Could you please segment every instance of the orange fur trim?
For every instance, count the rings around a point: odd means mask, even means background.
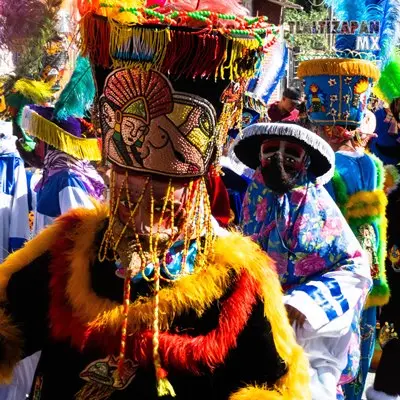
[[[5,311],[0,309],[0,351],[2,356],[0,360],[0,384],[11,384],[13,376],[13,371],[16,365],[22,359],[22,347],[23,343],[19,329],[15,327],[10,318],[6,315]]]

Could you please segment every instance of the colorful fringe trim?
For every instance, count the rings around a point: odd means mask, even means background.
[[[167,331],[176,316],[181,315],[190,309],[195,309],[200,316],[215,300],[221,298],[232,283],[232,276],[238,276],[237,297],[231,297],[232,306],[236,308],[237,300],[244,299],[243,304],[248,304],[240,312],[240,319],[248,313],[248,306],[253,303],[255,282],[265,307],[265,317],[269,320],[277,351],[289,370],[280,380],[273,390],[261,389],[265,395],[272,393],[283,397],[275,398],[305,400],[311,398],[309,387],[308,361],[302,349],[297,345],[293,331],[288,321],[282,299],[282,290],[275,271],[271,267],[271,260],[260,249],[257,244],[239,234],[233,234],[217,239],[214,250],[214,259],[210,261],[207,268],[177,281],[172,288],[163,288],[160,292],[160,332],[168,336],[160,336],[161,341],[169,339]],[[51,290],[53,294],[50,315],[52,322],[52,333],[54,337],[69,339],[75,347],[82,348],[90,338],[101,340],[101,343],[91,343],[106,349],[111,337],[116,336],[121,326],[122,306],[107,299],[98,297],[91,288],[89,265],[97,255],[93,245],[96,236],[106,221],[108,210],[103,206],[96,204],[95,210],[79,209],[72,210],[58,219],[52,227],[54,230],[47,229],[36,237],[42,243],[48,243],[53,255]],[[128,323],[130,336],[152,327],[152,299],[141,298],[131,304]],[[23,249],[13,254],[15,271],[22,268],[27,264],[25,257],[29,252],[31,246],[30,241]],[[56,243],[50,238],[57,238]],[[226,319],[225,324],[232,323]],[[219,362],[219,355],[215,360]]]
[[[316,59],[302,62],[299,66],[297,73],[299,78],[303,78],[309,76],[326,75],[361,76],[373,79],[375,81],[379,80],[380,74],[379,69],[371,62],[359,59],[337,59],[334,58],[330,59]]]
[[[22,124],[22,128],[31,135],[36,137],[59,150],[79,159],[84,160],[99,161],[103,158],[101,156],[100,141],[96,139],[88,139],[76,137],[59,127],[54,123],[44,118],[27,106],[23,109]]]
[[[83,55],[88,56],[93,64],[109,68],[126,67],[124,68],[140,67],[147,70],[151,68],[167,74],[192,78],[199,77],[205,78],[214,77],[226,78],[232,80],[240,78],[249,78],[254,75],[256,66],[262,56],[262,49],[254,38],[232,37],[222,34],[217,31],[206,32],[202,30],[186,30],[173,27],[161,27],[157,29],[150,27],[134,25],[125,25],[110,19],[88,13],[81,19],[81,29],[82,41],[81,48]]]

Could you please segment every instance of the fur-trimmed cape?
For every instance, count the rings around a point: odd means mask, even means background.
[[[252,378],[259,386],[239,386],[229,397],[233,400],[248,400],[256,398],[272,400],[309,399],[308,363],[302,350],[296,343],[293,331],[286,316],[280,284],[271,260],[250,240],[235,232],[216,240],[213,258],[209,260],[207,268],[185,277],[162,289],[160,293],[160,356],[164,366],[194,376],[204,374],[206,370],[211,374],[228,360],[232,351],[238,346],[256,303],[263,304],[264,314],[269,323],[277,353],[285,365],[286,373],[270,388]],[[67,343],[76,354],[84,353],[88,349],[95,349],[98,354],[109,354],[117,349],[122,318],[122,307],[120,302],[100,295],[94,288],[93,265],[97,262],[98,238],[107,223],[108,210],[105,206],[97,205],[94,210],[76,209],[62,216],[19,251],[10,255],[0,267],[0,294],[9,315],[1,314],[0,335],[10,347],[8,332],[12,331],[14,336],[18,336],[11,324],[14,318],[13,306],[7,307],[7,299],[10,304],[23,274],[45,255],[49,259],[48,310],[49,336],[52,342]],[[135,297],[130,305],[128,334],[132,342],[128,347],[127,356],[139,361],[140,366],[147,367],[151,364],[151,334],[153,302],[151,296],[140,295]],[[177,331],[177,321],[194,312],[198,319],[206,318],[210,310],[217,301],[219,315],[215,326],[200,334],[192,335]],[[0,362],[0,377],[7,377],[17,361],[20,348],[17,341],[13,340],[15,356],[6,362]]]

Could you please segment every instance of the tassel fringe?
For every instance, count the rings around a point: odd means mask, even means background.
[[[143,26],[122,24],[114,20],[88,13],[81,19],[81,33],[82,37],[81,50],[83,55],[88,56],[93,63],[108,68],[130,68],[139,67],[147,70],[151,68],[167,74],[190,77],[212,77],[233,80],[239,78],[249,78],[253,76],[257,63],[261,56],[258,41],[253,38],[249,39],[233,37],[214,32],[210,34],[203,31],[187,31],[168,28],[156,29]],[[183,52],[186,57],[181,57]]]
[[[373,79],[375,81],[379,80],[380,74],[379,69],[371,62],[365,60],[355,59],[316,59],[302,62],[299,66],[297,74],[300,79],[308,76],[327,75],[362,76]]]
[[[94,161],[101,161],[101,152],[99,142],[97,139],[87,139],[75,137],[52,122],[44,118],[26,106],[23,111],[22,122],[22,127],[31,135],[36,137],[59,150],[79,159],[84,159]]]

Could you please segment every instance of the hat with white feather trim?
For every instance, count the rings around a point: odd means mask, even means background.
[[[244,129],[242,137],[237,139],[234,145],[234,151],[239,160],[244,164],[255,170],[260,164],[260,160],[259,155],[261,146],[264,141],[271,138],[288,139],[298,142],[306,148],[311,160],[309,168],[320,184],[327,183],[332,177],[334,172],[335,158],[334,153],[329,144],[316,134],[305,128],[294,124],[280,123],[257,123]]]

